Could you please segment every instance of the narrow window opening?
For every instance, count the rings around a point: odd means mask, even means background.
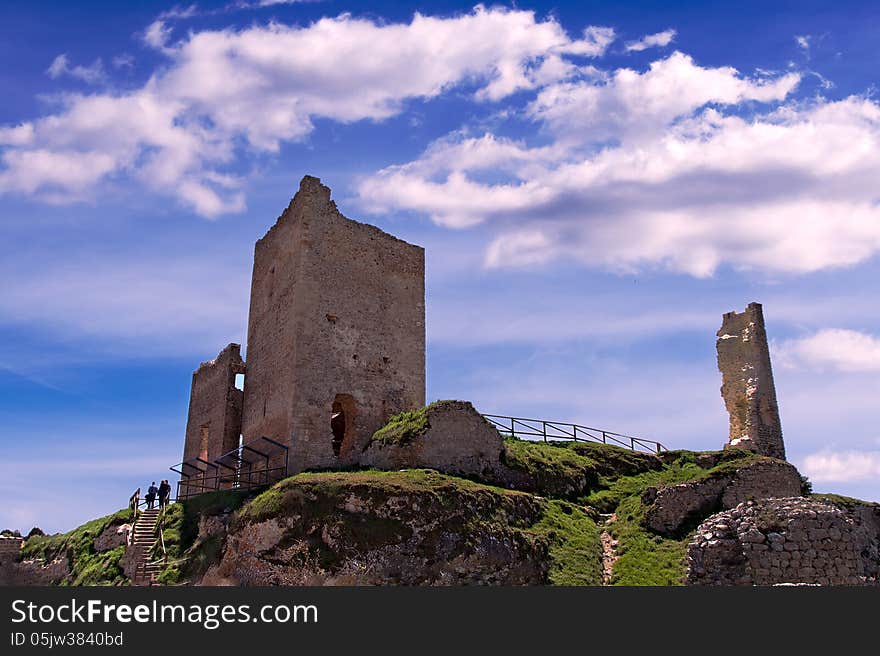
[[[200,427],[200,455],[199,457],[203,460],[208,461],[209,429],[209,425],[205,424]]]
[[[244,391],[244,382],[245,374],[236,374],[235,377],[234,386],[238,389]]]
[[[351,448],[354,437],[356,406],[353,397],[348,394],[337,394],[334,400],[331,409],[330,423],[331,433],[331,445],[335,457],[345,456]]]

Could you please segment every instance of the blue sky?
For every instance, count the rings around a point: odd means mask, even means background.
[[[320,176],[344,213],[427,247],[428,398],[468,398],[482,411],[574,421],[656,439],[673,448],[719,449],[728,432],[713,348],[721,314],[756,300],[764,304],[788,456],[822,490],[880,500],[880,441],[876,400],[880,391],[880,310],[876,300],[880,227],[876,180],[880,174],[880,106],[876,96],[879,24],[875,3],[718,3],[620,2],[498,4],[432,3],[253,2],[186,3],[6,2],[0,9],[0,268],[0,415],[3,421],[0,527],[64,530],[124,505],[132,489],[168,475],[167,466],[179,461],[192,370],[232,340],[244,343],[252,247],[286,205],[304,174]]]

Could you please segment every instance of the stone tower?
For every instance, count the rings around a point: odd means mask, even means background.
[[[355,464],[372,435],[393,414],[425,405],[425,349],[424,250],[394,237],[373,226],[350,220],[339,213],[327,187],[316,178],[305,176],[293,200],[266,235],[256,243],[249,313],[242,435],[245,442],[265,436],[289,446],[290,471]]]
[[[722,376],[721,394],[730,417],[729,443],[724,447],[749,449],[763,455],[785,459],[785,452],[762,308],[759,303],[750,303],[743,313],[731,312],[724,314],[721,328],[718,332],[717,349],[718,366]]]

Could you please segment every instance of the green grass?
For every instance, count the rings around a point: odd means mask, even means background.
[[[314,512],[320,511],[322,504],[333,508],[339,498],[355,488],[370,498],[379,499],[403,493],[424,493],[434,498],[439,504],[453,503],[452,495],[484,495],[489,493],[515,498],[523,493],[442,474],[430,469],[413,469],[401,471],[366,470],[341,472],[307,472],[290,477],[278,483],[252,500],[236,515],[236,522],[257,522],[284,514],[292,508],[302,508],[303,498],[315,498]]]
[[[704,454],[683,451],[665,455],[669,463],[660,469],[612,479],[603,476],[599,485],[606,487],[585,497],[583,501],[601,512],[608,513],[615,512],[618,518],[609,528],[618,541],[617,552],[618,558],[613,569],[612,584],[625,586],[642,585],[655,586],[682,585],[686,573],[685,555],[691,532],[676,539],[659,536],[644,527],[646,508],[641,499],[642,494],[648,487],[661,487],[680,483],[703,481],[734,474],[736,470],[768,459],[745,451],[729,450]],[[701,461],[714,462],[715,466],[708,468],[699,465]],[[699,458],[702,454],[709,458]]]
[[[502,461],[505,466],[528,478],[524,488],[546,496],[555,497],[571,497],[595,486],[598,481],[595,461],[563,446],[549,443],[535,442],[506,438],[504,442],[505,450]]]
[[[823,501],[846,509],[851,510],[857,506],[880,507],[877,502],[871,502],[836,494],[824,493],[816,493],[811,495],[811,498],[818,501]]]
[[[646,472],[632,476],[625,476],[612,480],[605,480],[606,488],[590,494],[583,499],[585,503],[604,513],[611,513],[627,498],[636,495],[640,495],[647,487],[670,485],[693,480],[706,472],[696,464],[688,463],[680,464],[676,463],[661,470]]]
[[[540,521],[526,531],[545,540],[549,543],[549,554],[551,561],[549,573],[549,581],[552,585],[577,586],[589,585],[594,586],[602,584],[602,549],[599,530],[595,522],[579,507],[564,501],[549,501],[546,511]]]
[[[128,582],[121,569],[120,561],[124,552],[123,546],[101,553],[94,551],[93,540],[110,526],[123,524],[131,520],[131,510],[124,509],[110,515],[90,521],[67,533],[32,537],[25,542],[21,554],[22,559],[36,558],[48,562],[60,557],[66,557],[71,565],[71,572],[60,585],[120,585]]]
[[[683,585],[686,569],[685,558],[689,535],[679,540],[666,539],[648,532],[643,526],[645,508],[637,494],[625,499],[616,509],[617,519],[611,526],[611,531],[618,542],[617,551],[618,559],[614,565],[611,584],[623,586],[666,586]]]
[[[504,439],[505,451],[502,462],[514,475],[511,484],[515,487],[553,498],[562,498],[572,500],[607,486],[618,477],[661,468],[663,464],[656,456],[634,452],[615,446],[582,442],[562,441],[540,442],[515,439],[508,436]]]

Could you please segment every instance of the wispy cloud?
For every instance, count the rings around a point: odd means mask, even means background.
[[[635,51],[636,52],[645,50],[654,47],[664,47],[670,44],[674,39],[677,33],[676,29],[668,29],[661,32],[643,36],[639,39],[634,41],[630,41],[625,44],[625,50],[629,52]]]
[[[121,54],[113,57],[112,62],[114,68],[121,69],[129,69],[133,67],[135,62],[135,59],[133,55],[126,53]]]
[[[55,79],[66,76],[78,79],[89,84],[98,84],[106,81],[107,79],[101,58],[97,59],[88,66],[77,65],[71,66],[67,54],[60,54],[53,61],[46,72],[50,78]]]
[[[880,451],[822,451],[807,455],[803,460],[802,471],[815,482],[851,482],[875,480],[880,478]]]
[[[774,354],[782,366],[818,370],[832,370],[848,372],[880,372],[880,338],[870,334],[846,329],[823,329],[811,335],[799,338],[783,341],[774,346]]]
[[[798,35],[794,37],[797,47],[799,48],[809,57],[811,41],[812,37],[808,35]]]
[[[62,336],[66,343],[87,343],[93,355],[103,353],[138,357],[139,352],[154,357],[193,352],[209,345],[212,350],[231,341],[241,340],[245,331],[249,282],[249,270],[232,266],[230,262],[210,257],[138,256],[131,252],[124,258],[107,257],[99,261],[68,259],[53,265],[30,267],[20,259],[3,267],[5,275],[15,275],[18,282],[0,295],[0,320],[6,326],[37,327],[43,335]],[[24,351],[20,344],[17,351],[8,351],[4,357],[18,359],[6,365],[15,370],[38,367],[40,358]]]

